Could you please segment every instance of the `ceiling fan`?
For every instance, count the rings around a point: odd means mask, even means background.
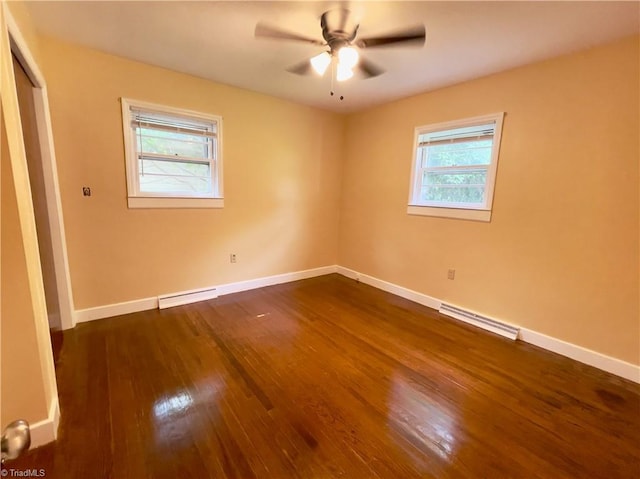
[[[352,20],[350,11],[345,9],[335,9],[324,12],[320,18],[320,24],[324,41],[318,40],[274,27],[261,22],[256,25],[255,32],[256,37],[304,42],[323,47],[329,47],[324,52],[287,69],[289,72],[301,75],[308,75],[314,72],[322,76],[331,65],[336,67],[336,80],[343,81],[353,77],[354,70],[359,72],[366,78],[374,77],[384,73],[383,69],[362,57],[359,50],[370,48],[393,46],[423,46],[425,41],[425,25],[420,25],[405,29],[386,36],[357,38],[359,25]]]

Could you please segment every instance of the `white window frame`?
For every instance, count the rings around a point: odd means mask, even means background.
[[[411,215],[431,216],[489,222],[491,218],[495,183],[500,148],[502,127],[504,116],[504,111],[493,114],[415,127],[413,147],[410,189],[407,213]],[[487,177],[485,187],[485,202],[481,204],[444,203],[438,202],[426,202],[420,199],[420,191],[422,184],[421,173],[421,160],[419,152],[419,137],[423,134],[490,123],[495,121],[495,127],[492,147],[491,162],[487,170]]]
[[[121,97],[123,129],[125,152],[128,199],[128,208],[220,208],[224,207],[223,184],[222,137],[222,117],[215,115],[161,105]],[[216,150],[214,158],[210,160],[212,180],[212,193],[205,196],[199,195],[185,196],[159,192],[153,193],[140,191],[139,180],[139,164],[136,145],[135,130],[132,126],[132,110],[137,108],[164,114],[211,122],[216,122]]]

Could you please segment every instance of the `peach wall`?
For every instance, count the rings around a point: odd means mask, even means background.
[[[80,309],[334,264],[337,259],[338,215],[344,120],[338,115],[121,58],[47,38],[41,42],[41,53],[48,86],[75,306]],[[224,209],[128,209],[120,102],[124,97],[223,116]],[[92,197],[82,197],[82,186],[91,186]],[[237,264],[230,264],[229,253],[237,254]]]
[[[398,101],[348,116],[339,251],[339,264],[446,301],[633,363],[640,364],[639,275],[639,37],[630,38],[613,44],[539,63]],[[411,168],[413,132],[416,126],[506,111],[491,223],[413,216],[406,213]],[[456,268],[456,280],[447,280],[447,268]]]

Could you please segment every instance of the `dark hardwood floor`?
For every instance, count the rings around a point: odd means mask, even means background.
[[[322,277],[225,296],[218,299],[162,311],[143,312],[79,325],[66,333],[57,369],[62,416],[58,442],[30,452],[7,468],[44,468],[47,478],[382,478],[640,478],[640,386],[527,344],[509,341],[447,318],[430,309],[334,274]]]

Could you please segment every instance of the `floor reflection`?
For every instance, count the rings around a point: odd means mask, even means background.
[[[186,391],[182,391],[172,396],[165,397],[155,402],[153,406],[153,412],[156,419],[161,421],[177,414],[185,413],[189,407],[193,405],[193,397]]]
[[[457,429],[456,414],[419,389],[421,387],[413,384],[397,373],[392,377],[389,398],[389,408],[388,423],[393,429],[402,433],[414,446],[418,447],[424,452],[431,452],[449,464],[453,461],[456,448],[456,439],[455,434]]]
[[[194,383],[193,387],[179,390],[169,395],[164,396],[154,402],[151,409],[155,445],[163,449],[170,447],[173,450],[187,447],[207,432],[215,421],[217,405],[224,387],[224,381],[221,377],[203,379]]]

